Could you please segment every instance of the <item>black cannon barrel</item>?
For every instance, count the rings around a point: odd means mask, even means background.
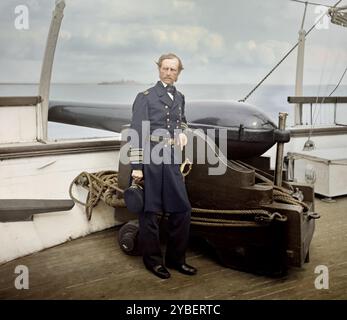
[[[186,116],[190,128],[195,129],[201,129],[206,132],[210,129],[216,129],[216,137],[218,137],[218,130],[227,130],[227,135],[228,159],[241,159],[261,155],[274,145],[277,142],[288,142],[290,137],[288,131],[279,131],[277,127],[263,111],[255,106],[247,103],[232,101],[207,100],[201,101],[186,101]],[[124,125],[129,124],[131,118],[132,106],[129,104],[110,104],[90,103],[59,101],[50,101],[49,116],[50,121],[76,125],[112,131],[120,133]]]

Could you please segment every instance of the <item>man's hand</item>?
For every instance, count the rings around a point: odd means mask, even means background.
[[[186,144],[187,144],[188,140],[188,139],[185,133],[179,133],[178,139],[178,143],[181,149],[181,152]]]
[[[143,178],[143,171],[141,170],[133,170],[132,173],[132,178],[134,179],[135,183],[136,183],[140,182]]]

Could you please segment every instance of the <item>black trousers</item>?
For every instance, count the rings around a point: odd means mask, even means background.
[[[165,261],[168,262],[181,264],[185,263],[185,254],[188,244],[189,236],[191,211],[190,210],[186,212],[174,213],[169,213],[168,222],[168,237],[165,256]],[[157,216],[155,212],[147,212],[140,213],[139,218],[139,235],[140,245],[142,252],[144,264],[150,268],[160,264],[164,265],[163,258],[160,246],[159,231],[159,224]]]

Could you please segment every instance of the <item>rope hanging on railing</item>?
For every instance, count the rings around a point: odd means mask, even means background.
[[[99,171],[101,172],[93,173],[83,172],[74,179],[70,185],[69,192],[71,199],[80,204],[85,206],[86,214],[89,221],[92,215],[93,208],[98,204],[100,200],[104,201],[109,206],[115,207],[126,208],[125,203],[122,195],[124,191],[118,187],[118,172],[114,171]],[[86,202],[82,202],[73,195],[72,189],[75,184],[83,187],[88,190]]]
[[[119,208],[126,208],[123,196],[124,190],[118,187],[118,172],[114,171],[101,171],[96,173],[83,172],[76,177],[70,185],[69,191],[71,199],[84,206],[88,220],[91,219],[93,209],[101,200],[106,204],[112,207]],[[275,213],[270,213],[266,210],[260,208],[248,209],[232,210],[197,208],[192,208],[193,215],[191,219],[192,223],[200,225],[204,223],[211,226],[235,226],[235,221],[242,216],[253,216],[255,221],[260,222],[276,220],[285,221],[285,217],[281,215],[280,216],[271,216]],[[309,207],[305,202],[297,200],[292,195],[294,190],[289,190],[283,187],[275,186],[272,181],[259,173],[255,172],[256,177],[261,180],[264,184],[273,186],[273,200],[279,202],[289,204],[302,206],[304,211],[308,211]],[[74,185],[78,185],[88,190],[88,194],[85,202],[81,201],[74,196],[72,190]],[[246,167],[255,168],[242,162],[238,162]],[[239,222],[244,223],[245,221]]]

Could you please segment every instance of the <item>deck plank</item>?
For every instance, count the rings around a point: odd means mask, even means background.
[[[144,268],[140,257],[127,256],[120,249],[116,241],[117,232],[115,228],[96,233],[7,263],[0,266],[0,299],[154,299],[292,299],[347,299],[347,197],[339,197],[335,203],[326,203],[316,198],[316,208],[322,217],[316,224],[316,230],[310,249],[310,261],[301,268],[291,268],[286,276],[278,279],[255,275],[223,267],[210,255],[196,246],[191,246],[187,254],[187,261],[198,268],[198,275],[191,277],[172,271],[172,277],[166,281],[155,277]],[[30,271],[29,290],[15,290],[14,285],[15,275],[14,270],[17,265],[26,265]],[[314,285],[314,281],[317,276],[314,272],[317,265],[326,265],[329,269],[329,290],[317,290]]]

